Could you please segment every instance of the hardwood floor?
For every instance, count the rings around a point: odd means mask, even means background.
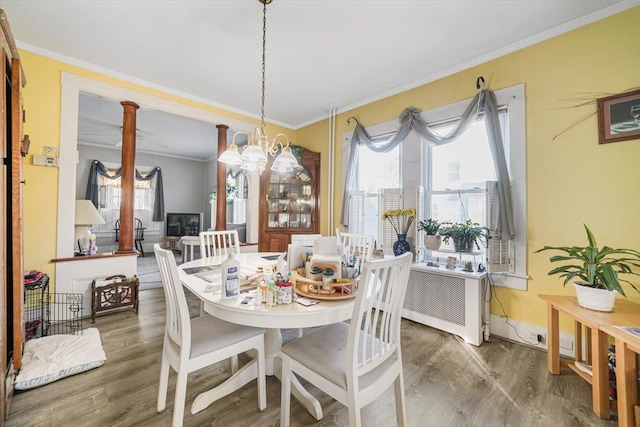
[[[591,410],[591,386],[565,368],[560,376],[549,375],[546,368],[546,353],[496,338],[478,347],[466,344],[455,336],[403,319],[403,353],[406,401],[410,426],[615,426],[616,422],[597,418]],[[39,388],[15,394],[6,425],[11,427],[46,426],[171,426],[176,375],[172,371],[166,410],[158,415],[156,407],[165,310],[162,288],[142,291],[139,316],[131,309],[98,316],[95,326],[86,320],[85,327],[99,328],[107,359],[104,366]],[[280,382],[274,377],[267,377],[267,410],[259,412],[255,381],[197,414],[189,414],[190,405],[197,394],[224,380],[229,375],[229,362],[224,362],[190,375],[187,390],[187,404],[184,426],[279,426]],[[292,398],[292,426],[348,426],[347,409],[310,385],[309,391],[319,398],[325,417],[317,422]],[[380,398],[363,409],[363,426],[395,426],[395,408],[392,388]],[[196,298],[188,295],[192,315],[198,314],[199,304]],[[298,330],[285,330],[285,341],[293,339]]]

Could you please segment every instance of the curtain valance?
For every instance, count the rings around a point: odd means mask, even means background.
[[[383,153],[390,151],[403,141],[412,129],[427,142],[436,145],[443,145],[454,141],[483,113],[492,156],[496,170],[500,200],[501,239],[513,239],[515,235],[515,226],[513,212],[511,192],[511,185],[504,150],[502,135],[499,122],[498,109],[494,93],[486,89],[482,89],[472,100],[454,127],[447,135],[441,136],[434,133],[420,116],[420,110],[413,107],[406,108],[399,117],[400,126],[387,141],[374,143],[364,127],[357,122],[351,139],[351,143],[348,166],[344,181],[343,204],[341,218],[341,225],[348,226],[349,210],[349,200],[351,192],[355,190],[358,159],[358,145],[363,144],[374,152]]]
[[[99,206],[99,175],[109,179],[117,179],[121,177],[121,168],[112,169],[107,167],[98,160],[94,160],[91,166],[87,185],[85,198],[92,201],[97,209]],[[135,179],[138,181],[151,181],[155,176],[156,180],[154,207],[152,220],[157,222],[164,221],[164,206],[163,185],[161,169],[157,167],[143,175],[136,169],[135,172]]]

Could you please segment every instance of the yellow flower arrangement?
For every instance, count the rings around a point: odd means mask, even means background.
[[[396,234],[404,234],[406,235],[416,215],[416,211],[413,207],[408,209],[398,209],[385,211],[382,216],[382,220],[388,220],[395,230]]]

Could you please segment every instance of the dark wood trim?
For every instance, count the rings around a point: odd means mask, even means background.
[[[13,254],[12,263],[13,303],[13,330],[14,368],[18,371],[21,367],[24,329],[23,312],[23,270],[23,209],[22,204],[24,183],[23,179],[21,147],[22,143],[22,110],[20,61],[14,57],[11,61],[11,157],[12,166],[11,187],[13,201],[12,208],[12,240],[11,249]]]
[[[51,259],[50,262],[54,263],[61,262],[82,261],[99,259],[100,258],[109,258],[127,256],[139,256],[139,253],[115,253],[111,254],[101,254],[81,256]]]
[[[121,179],[121,187],[122,195],[120,209],[120,231],[119,246],[116,253],[120,254],[129,253],[137,253],[134,244],[134,201],[135,169],[136,133],[136,112],[140,105],[130,101],[121,101],[124,110],[123,114],[122,151],[121,168],[122,172]]]
[[[3,34],[8,46],[11,53],[11,57],[19,60],[19,52],[16,45],[9,23],[4,10],[0,9],[0,26],[2,29]],[[26,77],[23,69],[21,66],[20,71],[22,86],[23,88],[26,84]]]
[[[225,164],[221,162],[217,162],[217,187],[216,210],[216,220],[215,229],[219,231],[222,230],[226,230],[227,219],[226,216],[226,180],[227,168]],[[229,126],[222,124],[215,126],[218,130],[218,156],[227,149],[227,133]],[[214,226],[212,223],[212,229]]]
[[[6,392],[14,387],[9,385],[14,379],[7,374],[13,370],[13,363],[6,356],[13,344],[8,342],[7,325],[9,321],[7,314],[8,304],[7,305],[8,291],[12,279],[8,276],[10,269],[7,265],[10,255],[9,251],[11,243],[8,239],[8,229],[7,225],[9,202],[12,198],[8,196],[9,183],[8,168],[4,163],[2,177],[0,180],[2,196],[0,203],[2,209],[2,223],[0,227],[2,231],[1,237],[3,250],[1,266],[2,272],[2,285],[0,289],[0,312],[3,313],[0,319],[0,425],[6,417],[10,403]],[[6,66],[7,51],[5,46],[0,46],[0,75],[3,81],[0,87],[0,107],[4,109],[6,96],[6,87],[5,80],[7,71]],[[3,158],[10,158],[10,146],[6,140],[7,112],[0,116],[0,142]],[[0,23],[4,24],[7,20],[1,19]]]
[[[0,425],[2,425],[10,407],[13,394],[15,372],[21,367],[24,330],[23,319],[23,209],[23,160],[21,153],[23,134],[23,118],[22,89],[26,82],[16,46],[4,11],[0,9],[0,76],[2,80],[0,91],[0,106],[2,110],[0,117],[0,142],[3,158],[3,176],[0,180],[2,199],[0,206],[2,213],[2,219],[0,240],[2,244],[2,259],[0,263],[0,278],[2,282],[0,289],[0,312],[4,313],[0,318]]]

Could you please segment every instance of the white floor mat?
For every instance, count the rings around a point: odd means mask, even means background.
[[[104,365],[106,358],[101,342],[99,331],[95,328],[90,328],[83,331],[81,335],[53,335],[30,340],[25,343],[22,361],[22,366],[16,378],[15,389],[22,390],[34,388],[82,372]]]

